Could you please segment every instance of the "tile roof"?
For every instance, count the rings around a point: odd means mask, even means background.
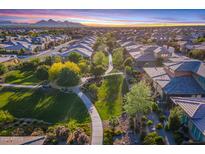
[[[176,104],[180,106],[190,118],[191,120],[201,132],[205,135],[205,98],[198,98],[182,97],[171,97],[171,100]]]

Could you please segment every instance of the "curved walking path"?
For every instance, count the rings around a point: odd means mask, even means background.
[[[102,145],[103,143],[103,126],[102,121],[99,114],[97,110],[93,104],[87,96],[82,92],[82,90],[81,92],[79,87],[78,87],[73,90],[75,94],[76,93],[79,96],[84,103],[90,115],[92,123],[92,136],[91,145]]]
[[[111,53],[107,51],[108,53],[109,60],[109,64],[108,68],[105,73],[105,75],[111,72],[113,68],[112,58],[112,54]]]
[[[86,83],[91,79],[96,78],[92,76],[90,77],[81,78],[81,84],[77,86],[66,88],[71,90],[80,97],[86,107],[91,118],[92,128],[92,134],[91,145],[102,145],[103,143],[103,126],[102,121],[99,114],[97,110],[93,104],[90,100],[80,89],[81,86]],[[109,64],[108,69],[102,77],[104,77],[114,75],[123,75],[123,73],[122,72],[114,73],[109,73],[112,71],[113,67],[112,60],[112,56],[110,52],[108,52],[109,58]],[[22,85],[12,84],[8,84],[2,83],[4,84],[0,84],[0,86],[7,87],[26,88],[34,89],[36,88],[40,88],[43,86],[39,85]],[[67,87],[61,87],[54,84],[51,84],[52,87],[60,90],[61,88],[65,88]]]

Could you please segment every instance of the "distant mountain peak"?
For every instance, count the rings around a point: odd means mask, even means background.
[[[79,23],[76,23],[72,22],[65,20],[67,21],[56,21],[52,19],[48,19],[50,20],[45,21],[47,20],[42,20],[37,22],[34,24],[33,25],[33,26],[46,27],[82,27],[85,26]]]

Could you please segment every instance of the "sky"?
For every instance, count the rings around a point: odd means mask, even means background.
[[[34,23],[41,20],[46,20],[50,19],[63,21],[67,20],[68,21],[81,23],[85,25],[94,26],[116,26],[121,25],[128,26],[144,24],[205,24],[205,10],[138,10],[131,10],[133,9],[125,10],[119,10],[115,9],[111,10],[81,10],[53,10],[55,9],[50,10],[46,9],[42,10],[34,9],[36,10],[25,10],[19,9],[21,10],[0,10],[0,21],[11,21],[21,23]]]

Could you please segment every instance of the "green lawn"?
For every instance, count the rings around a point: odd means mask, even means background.
[[[7,73],[4,75],[5,79],[5,81],[6,83],[19,84],[29,85],[34,84],[40,83],[40,81],[36,78],[35,73],[31,71],[29,72],[23,72],[19,70],[15,70],[11,71]]]
[[[121,75],[116,75],[114,76],[106,77],[103,81],[101,86],[98,88],[97,95],[97,99],[98,99],[95,103],[95,105],[100,115],[103,120],[106,120],[113,116],[117,116],[121,115],[122,112],[123,94],[125,88],[125,84],[124,77]]]
[[[1,89],[0,92],[0,109],[5,110],[7,110],[12,114],[17,117],[31,118],[35,118],[43,120],[48,122],[57,123],[62,122],[66,122],[70,120],[75,120],[80,123],[90,122],[90,118],[86,108],[82,102],[81,101],[79,97],[74,94],[67,94],[57,91],[52,91],[34,90],[36,91],[25,89],[11,89],[6,88],[8,89]]]

